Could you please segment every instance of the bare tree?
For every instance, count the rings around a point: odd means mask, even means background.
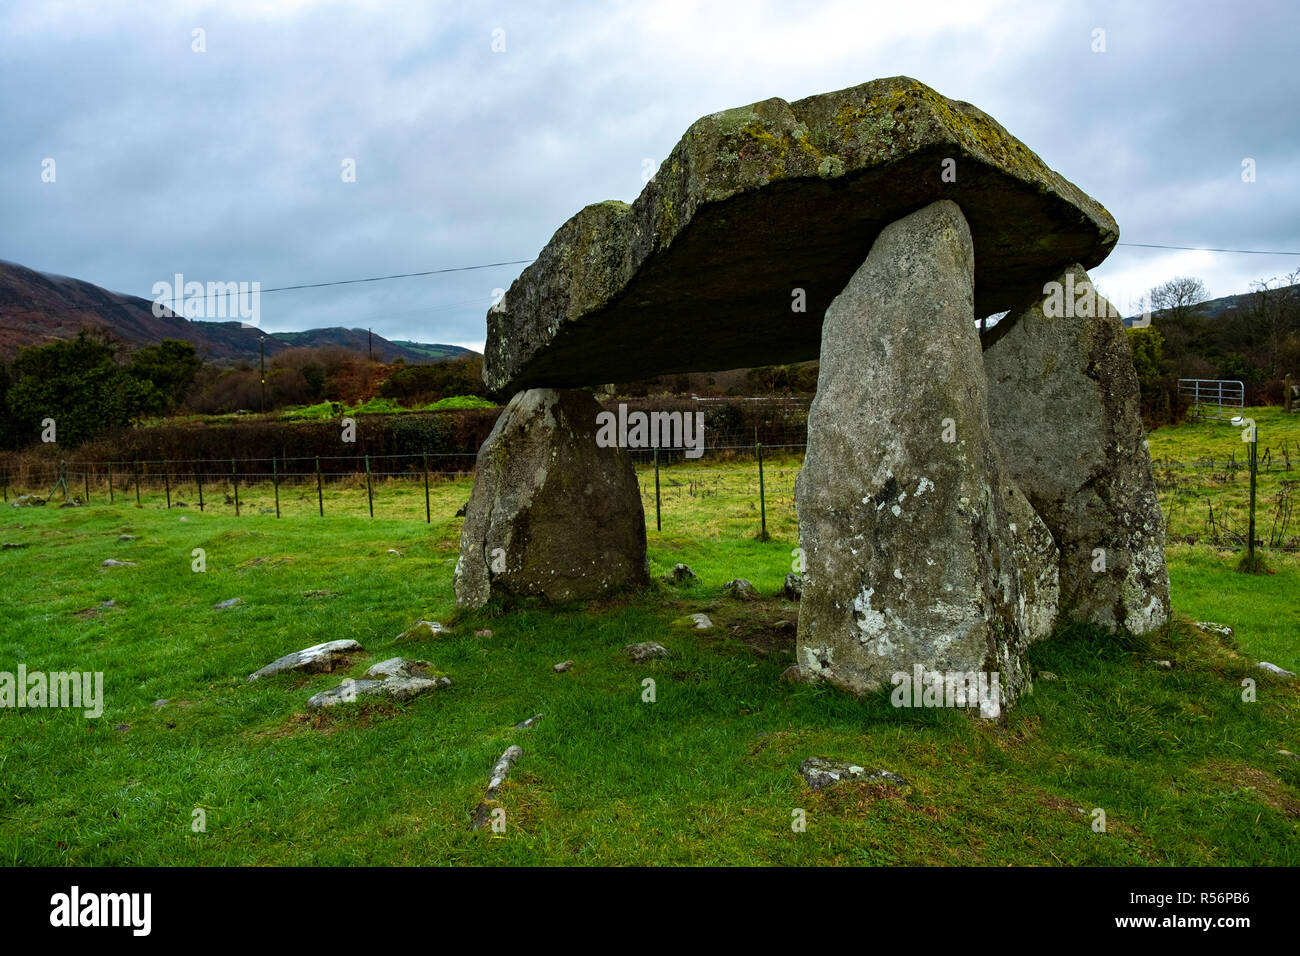
[[[1251,282],[1254,292],[1251,314],[1262,334],[1268,358],[1270,379],[1279,376],[1279,357],[1283,341],[1300,323],[1294,287],[1300,280],[1300,269],[1285,277],[1285,283],[1280,286],[1278,277]]]
[[[1202,280],[1198,278],[1185,276],[1172,279],[1151,289],[1148,294],[1151,308],[1156,311],[1168,311],[1178,320],[1186,319],[1192,312],[1195,306],[1209,298],[1208,290]]]

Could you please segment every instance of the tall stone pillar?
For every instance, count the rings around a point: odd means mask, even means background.
[[[597,446],[597,416],[602,408],[589,393],[579,390],[528,389],[514,395],[478,454],[475,480],[462,530],[454,587],[458,606],[480,607],[493,597],[510,599],[535,598],[550,604],[601,598],[649,583],[645,523],[638,482],[629,453],[623,448]]]
[[[806,676],[831,682],[854,693],[870,693],[920,665],[925,672],[998,672],[1003,705],[1014,699],[1025,682],[1022,654],[1025,645],[1050,633],[1056,606],[1056,549],[1048,531],[1013,484],[1005,481],[989,430],[985,376],[973,306],[973,245],[968,225],[956,203],[942,199],[883,229],[865,261],[827,311],[823,326],[818,391],[809,413],[807,454],[795,489],[805,566],[797,643],[798,663]]]
[[[1141,418],[1139,388],[1125,331],[1115,308],[1098,295],[1083,267],[1075,265],[1052,277],[1041,294],[1008,314],[984,338],[984,359],[989,385],[989,418],[1004,465],[1050,530],[1061,552],[1060,580],[1062,613],[1074,619],[1142,634],[1164,625],[1169,616],[1169,586],[1164,554],[1164,529]]]

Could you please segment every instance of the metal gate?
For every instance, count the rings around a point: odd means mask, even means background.
[[[1237,380],[1178,379],[1178,394],[1188,402],[1190,414],[1198,418],[1221,420],[1229,420],[1234,416],[1225,412],[1239,414],[1244,407],[1244,384]]]

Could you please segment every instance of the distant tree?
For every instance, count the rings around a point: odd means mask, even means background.
[[[1254,293],[1252,299],[1251,316],[1263,355],[1269,379],[1278,377],[1283,347],[1289,335],[1300,329],[1300,302],[1293,287],[1300,281],[1300,269],[1286,276],[1285,285],[1279,285],[1278,277],[1251,283]]]
[[[111,340],[81,331],[75,339],[24,349],[11,365],[11,382],[5,400],[19,444],[39,440],[42,420],[49,418],[55,421],[57,442],[71,446],[130,424],[136,418],[165,404],[165,399],[153,383],[136,376],[117,361],[118,348]]]
[[[1184,321],[1191,315],[1195,307],[1209,298],[1208,291],[1201,279],[1193,277],[1177,277],[1151,289],[1147,295],[1152,309],[1158,311],[1167,311],[1176,319]]]
[[[1163,336],[1154,326],[1144,328],[1129,328],[1127,331],[1134,367],[1140,382],[1152,382],[1162,375],[1163,353]]]
[[[194,382],[197,373],[202,363],[191,343],[172,339],[164,339],[160,344],[141,348],[132,355],[128,370],[144,381],[151,382],[163,397],[168,407],[180,406]]]

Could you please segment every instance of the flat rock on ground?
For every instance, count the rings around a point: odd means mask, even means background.
[[[902,787],[911,786],[904,778],[888,770],[871,769],[846,761],[836,761],[821,757],[810,757],[802,762],[799,769],[813,790],[821,790],[836,783],[847,780],[866,782],[883,782]]]
[[[332,671],[349,660],[349,655],[364,651],[363,646],[354,640],[336,640],[315,645],[284,656],[249,675],[247,682],[252,682],[266,676],[291,671],[302,671],[310,673],[323,673]]]
[[[689,128],[632,205],[610,200],[585,207],[564,224],[489,313],[483,377],[491,388],[509,392],[532,387],[570,387],[637,380],[662,374],[782,364],[818,358],[822,315],[862,262],[882,228],[922,206],[946,197],[962,206],[975,244],[974,311],[981,316],[1013,308],[1043,283],[1042,274],[1077,261],[1089,267],[1100,264],[1118,239],[1118,228],[1107,210],[1047,166],[991,117],[970,104],[948,99],[915,79],[895,76],[792,102],[776,98],[704,116]],[[803,290],[806,312],[792,315],[795,289]]]
[[[667,658],[671,653],[664,647],[656,642],[644,642],[626,645],[623,650],[635,663],[642,663],[652,660]]]
[[[365,680],[345,680],[340,686],[314,695],[308,700],[307,706],[312,709],[326,708],[366,697],[383,697],[400,702],[452,686],[452,680],[446,675],[433,670],[429,662],[408,660],[398,657],[381,662],[368,669]]]

